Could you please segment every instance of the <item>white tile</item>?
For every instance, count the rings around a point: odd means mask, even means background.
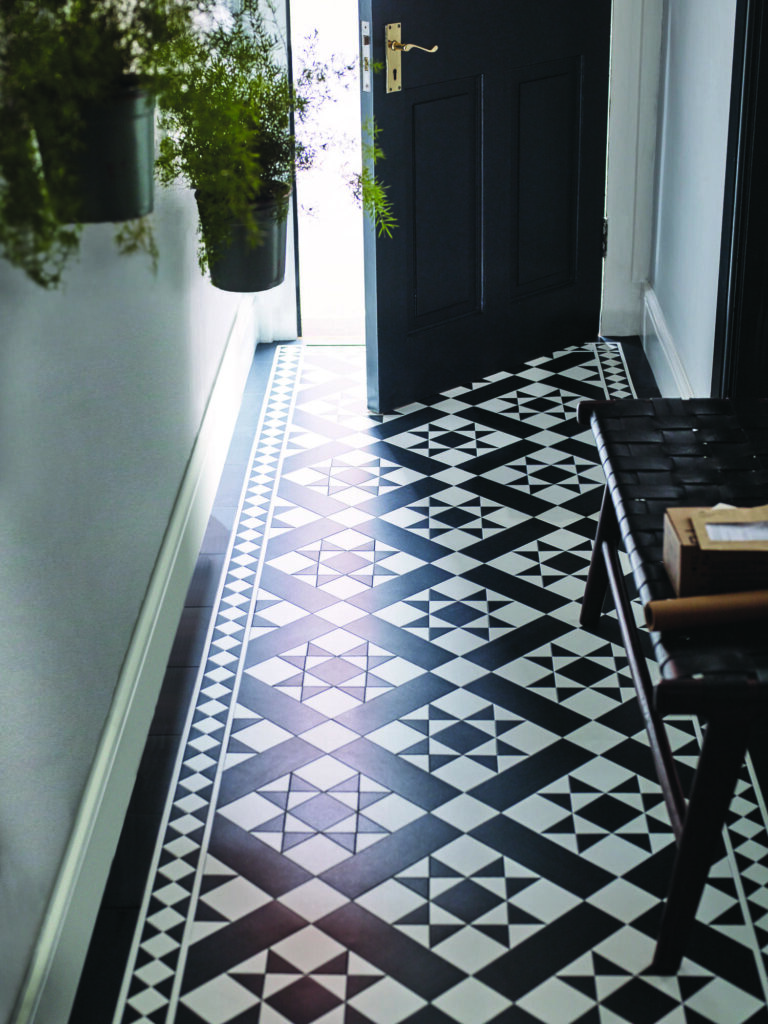
[[[314,878],[300,886],[280,896],[280,903],[284,905],[307,921],[314,922],[349,902],[348,898],[332,887],[318,879]]]
[[[396,794],[390,794],[367,808],[364,812],[366,816],[391,832],[395,832],[426,814],[422,808],[404,799]]]
[[[320,589],[324,592],[345,601],[352,597],[357,596],[370,588],[368,584],[342,575],[327,583],[324,583]]]
[[[244,878],[238,876],[213,890],[207,891],[201,900],[232,922],[241,917],[256,910],[272,901],[272,897],[267,893]]]
[[[330,756],[327,755],[294,770],[296,774],[321,790],[326,790],[339,783],[356,775],[355,770]]]
[[[603,754],[620,744],[626,741],[625,735],[598,722],[593,721],[568,734],[568,740],[596,754]]]
[[[218,813],[247,831],[251,830],[278,816],[281,812],[280,808],[270,801],[265,799],[257,793],[251,793],[217,809]]]
[[[225,974],[219,976],[181,997],[181,1002],[209,1024],[223,1024],[257,1004],[259,999],[229,976]]]
[[[359,706],[360,702],[356,697],[345,693],[343,689],[335,687],[329,687],[328,689],[307,699],[304,703],[315,710],[329,717],[334,717],[341,714],[350,709]],[[298,694],[295,699],[300,700],[302,695]]]
[[[753,1016],[765,1005],[746,992],[735,987],[723,979],[715,978],[687,1001],[686,1005],[704,1017],[723,1024],[742,1024]]]
[[[403,750],[413,746],[425,739],[424,735],[401,721],[394,721],[366,735],[367,739],[383,747],[393,753],[398,753]]]
[[[233,738],[250,747],[258,753],[264,752],[292,738],[292,733],[269,721],[261,720],[233,734]]]
[[[494,773],[492,769],[480,764],[465,757],[457,757],[456,759],[434,770],[432,774],[463,792],[468,791],[493,777]]]
[[[483,803],[464,793],[464,795],[457,797],[433,811],[433,815],[466,832],[470,831],[496,815],[496,810]]]
[[[503,812],[509,818],[539,833],[544,833],[554,825],[570,816],[569,812],[557,804],[537,793],[523,800],[516,802],[509,808]]]
[[[510,1001],[476,979],[468,978],[432,1001],[434,1005],[460,1024],[485,1024],[511,1005]]]
[[[454,629],[440,637],[434,639],[432,642],[455,655],[461,656],[472,652],[486,642],[482,639],[461,629]]]
[[[315,927],[311,925],[294,933],[271,947],[276,954],[293,966],[297,967],[302,973],[309,973],[346,951],[343,946]]]
[[[127,1000],[129,1006],[143,1015],[148,1015],[154,1012],[166,1002],[165,998],[158,993],[153,987],[139,992]]]
[[[296,667],[279,658],[275,657],[245,668],[245,672],[258,680],[271,685],[279,684],[297,674]]]
[[[461,719],[469,718],[490,706],[487,700],[465,690],[459,690],[447,694],[434,702],[435,707]],[[434,723],[445,727],[454,723],[439,720]]]
[[[497,860],[499,855],[497,851],[468,836],[462,836],[434,852],[433,856],[443,863],[457,871],[461,875],[470,876],[478,872],[492,861]]]
[[[358,738],[358,734],[335,722],[329,721],[300,734],[302,739],[327,752],[331,752],[349,743]]]
[[[582,902],[580,898],[551,882],[543,878],[534,882],[512,898],[515,905],[525,910],[538,920],[549,924],[576,907]]]
[[[571,1024],[595,1005],[595,1001],[556,978],[548,980],[518,1001],[518,1005],[535,1017],[550,1024]]]
[[[312,560],[297,552],[289,552],[269,561],[270,566],[278,571],[288,575],[292,575],[313,570],[314,564]]]
[[[350,852],[331,840],[322,835],[314,835],[309,839],[285,851],[284,855],[289,858],[314,875],[320,875],[325,871],[347,859],[351,856]]]
[[[656,899],[644,890],[636,886],[625,879],[617,879],[589,897],[588,902],[628,925],[656,904]]]
[[[392,879],[390,879],[356,898],[356,903],[365,909],[389,923],[393,923],[424,904],[424,899],[410,888]]]
[[[505,734],[505,740],[526,754],[535,754],[560,740],[559,736],[531,722],[525,722],[517,726],[513,726],[511,730]]]
[[[373,518],[370,514],[356,508],[348,508],[332,513],[328,518],[346,527],[354,527],[369,521]]]
[[[323,619],[336,626],[345,626],[366,616],[360,609],[341,600],[325,608],[317,610],[314,614],[318,617]]]
[[[475,928],[467,927],[433,947],[435,952],[444,959],[456,965],[465,973],[474,974],[507,952],[507,947],[491,939]]]
[[[383,978],[349,1000],[349,1004],[375,1024],[397,1024],[427,1004],[425,1000],[391,978]]]
[[[417,569],[425,565],[424,561],[404,552],[393,552],[393,554],[381,560],[378,565],[382,567],[396,575],[404,575]]]
[[[174,973],[166,964],[160,961],[153,960],[143,966],[135,971],[136,976],[146,985],[150,987],[156,986]]]
[[[630,925],[625,925],[594,947],[594,952],[600,955],[619,968],[629,974],[638,974],[645,971],[652,961],[655,950],[655,939],[645,935]]]

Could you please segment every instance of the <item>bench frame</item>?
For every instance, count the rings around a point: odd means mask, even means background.
[[[581,610],[580,625],[587,630],[597,632],[607,590],[611,592],[640,708],[648,735],[656,773],[664,796],[677,845],[676,856],[651,969],[658,974],[675,974],[679,968],[749,743],[755,709],[731,709],[701,716],[707,721],[704,740],[690,795],[687,800],[677,772],[662,716],[657,709],[657,687],[652,683],[618,557],[622,541],[609,486],[606,485]],[[595,403],[582,403],[579,408],[579,422],[588,426]]]

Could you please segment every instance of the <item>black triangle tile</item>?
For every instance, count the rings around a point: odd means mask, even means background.
[[[458,878],[462,877],[460,873],[453,868],[445,864],[433,857],[429,857],[429,875],[433,878]]]
[[[346,1006],[344,1010],[344,1024],[376,1024],[370,1018],[365,1016],[352,1006]]]
[[[609,960],[597,953],[593,953],[592,956],[595,974],[597,976],[621,976],[625,974],[625,971]]]
[[[346,974],[348,971],[348,965],[349,955],[345,952],[333,958],[323,965],[313,969],[313,974]]]
[[[584,853],[603,839],[607,833],[601,834],[591,834],[587,835],[583,834],[578,834],[576,837],[576,842],[579,853]]]
[[[710,984],[712,980],[712,975],[707,975],[697,976],[680,973],[677,979],[683,999],[687,1001],[697,994],[703,988]]]
[[[729,926],[736,925],[744,925],[744,917],[738,904],[737,904],[721,914],[713,920],[712,924],[719,925]]]
[[[241,973],[237,971],[233,971],[231,975],[236,981],[254,995],[261,998],[264,988],[265,977],[263,974],[245,973]]]
[[[430,947],[433,948],[454,935],[463,929],[465,925],[461,924],[459,925],[431,925],[429,929],[429,935]]]
[[[587,1011],[586,1013],[575,1020],[572,1024],[603,1024],[603,1019],[597,1006]]]
[[[428,902],[400,918],[395,923],[398,925],[429,925],[430,921],[430,912]]]
[[[594,976],[569,976],[562,977],[562,981],[582,994],[587,996],[597,1002],[598,998],[596,980]]]
[[[429,878],[408,877],[398,876],[398,882],[410,889],[425,899],[429,898],[430,885]]]
[[[347,999],[350,1000],[357,995],[369,988],[380,980],[380,976],[350,975],[347,980]],[[344,1017],[345,1024],[368,1024],[369,1019],[358,1014],[356,1017]],[[357,1013],[353,1008],[348,1006],[345,1012],[348,1013],[351,1009],[353,1013]]]

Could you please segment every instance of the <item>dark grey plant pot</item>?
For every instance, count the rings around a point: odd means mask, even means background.
[[[82,148],[78,147],[73,154],[73,169],[77,192],[75,196],[77,219],[84,223],[115,222],[139,218],[152,212],[154,195],[154,97],[142,89],[128,87],[118,91],[114,96],[102,103],[89,105],[83,112],[84,127]]]
[[[239,222],[234,222],[229,233],[228,243],[212,246],[206,241],[211,283],[221,290],[246,293],[264,291],[274,288],[283,282],[285,275],[289,191],[283,197],[262,199],[253,204],[259,231],[259,244],[252,246],[248,240],[245,225]],[[206,240],[206,225],[208,220],[204,199],[196,192],[204,240]]]

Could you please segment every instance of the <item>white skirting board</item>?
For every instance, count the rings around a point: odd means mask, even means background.
[[[60,871],[12,1021],[16,1024],[63,1024],[68,1019],[125,815],[187,592],[223,468],[253,357],[256,335],[256,311],[253,296],[243,297],[234,320],[217,375],[130,643]]]
[[[643,312],[643,349],[661,393],[665,397],[674,397],[689,398],[694,397],[694,391],[678,353],[674,340],[653,287],[647,286],[644,293]]]

